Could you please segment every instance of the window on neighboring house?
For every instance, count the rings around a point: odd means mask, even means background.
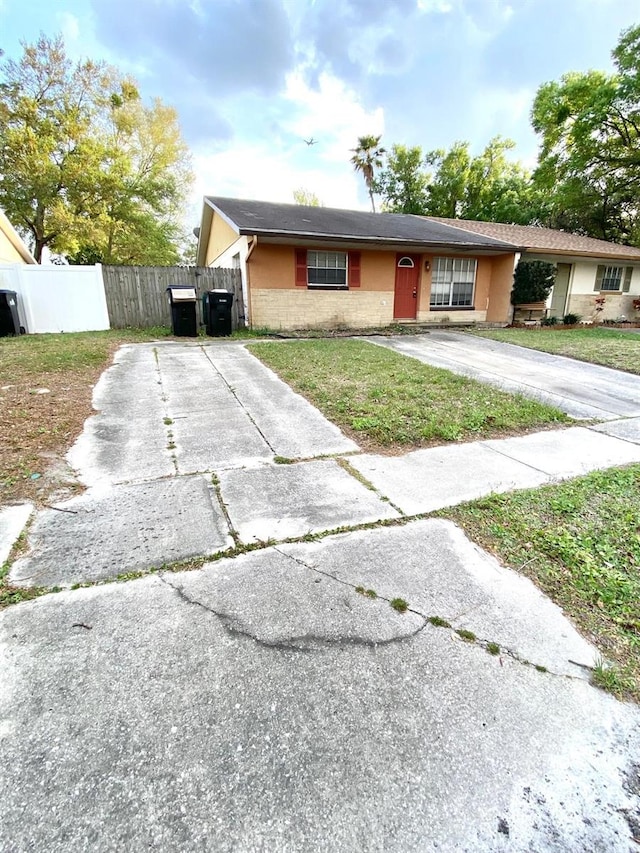
[[[295,256],[296,273],[295,278],[296,285],[310,288],[341,289],[360,288],[360,252],[354,251],[333,251],[308,249],[296,249]]]
[[[628,292],[629,290],[632,272],[632,267],[628,267],[603,265],[598,265],[597,270],[595,286],[594,290],[601,291],[619,291]]]
[[[476,260],[461,258],[434,258],[433,265],[430,304],[432,308],[446,307],[457,308],[473,307],[473,299],[476,268]]]

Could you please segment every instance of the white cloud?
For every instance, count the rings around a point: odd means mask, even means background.
[[[297,137],[313,136],[320,141],[319,153],[326,162],[344,162],[348,151],[356,144],[358,137],[367,134],[378,135],[384,132],[384,112],[380,106],[369,112],[361,103],[357,94],[342,81],[324,72],[320,77],[318,89],[312,89],[305,81],[301,70],[287,75],[285,98],[295,112],[295,118],[285,124],[288,130]]]
[[[78,41],[80,34],[80,24],[78,18],[69,12],[62,12],[57,15],[60,22],[60,28],[66,44]]]
[[[203,195],[220,195],[292,203],[294,190],[301,187],[315,193],[326,206],[349,208],[367,207],[361,178],[356,175],[350,162],[351,152],[361,135],[383,133],[384,115],[382,108],[367,110],[360,101],[356,93],[343,82],[327,74],[321,75],[317,90],[305,83],[303,72],[299,70],[287,76],[285,91],[279,100],[278,111],[282,115],[278,143],[266,136],[256,126],[252,137],[245,131],[243,137],[226,144],[224,149],[211,153],[202,148],[194,154],[195,192],[199,201]],[[303,141],[311,137],[318,143],[309,147]]]

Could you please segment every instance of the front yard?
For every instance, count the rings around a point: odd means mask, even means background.
[[[597,668],[594,681],[619,696],[640,701],[640,464],[625,468],[601,471],[563,484],[493,496],[471,503],[440,511],[437,515],[451,519],[463,528],[469,537],[494,554],[505,564],[528,576],[573,619],[584,635],[600,649],[604,657],[616,663],[613,669]]]
[[[249,350],[278,373],[291,387],[306,397],[329,418],[351,435],[359,444],[373,450],[401,450],[455,441],[480,439],[524,432],[569,422],[569,418],[557,409],[523,397],[509,394],[478,382],[420,362],[376,345],[357,340],[310,340],[292,342],[251,344]]]
[[[640,374],[640,332],[629,332],[598,327],[561,329],[538,327],[476,331],[474,334],[495,340],[565,356],[633,373]]]
[[[149,340],[170,334],[168,329],[159,328],[150,330],[118,330],[69,334],[28,335],[17,338],[0,338],[0,505],[22,499],[37,500],[46,499],[47,493],[56,487],[56,479],[50,475],[81,431],[84,421],[92,412],[91,403],[93,386],[121,343]]]

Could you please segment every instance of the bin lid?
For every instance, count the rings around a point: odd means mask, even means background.
[[[166,288],[167,291],[171,293],[171,297],[174,302],[179,301],[196,301],[196,291],[193,286],[175,285]]]

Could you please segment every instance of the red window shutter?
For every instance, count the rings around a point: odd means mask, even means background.
[[[307,287],[307,249],[295,249],[295,259],[296,271],[295,282],[296,286]]]
[[[349,252],[348,259],[349,257],[349,287],[360,287],[361,281],[360,264],[361,256],[361,252]]]

